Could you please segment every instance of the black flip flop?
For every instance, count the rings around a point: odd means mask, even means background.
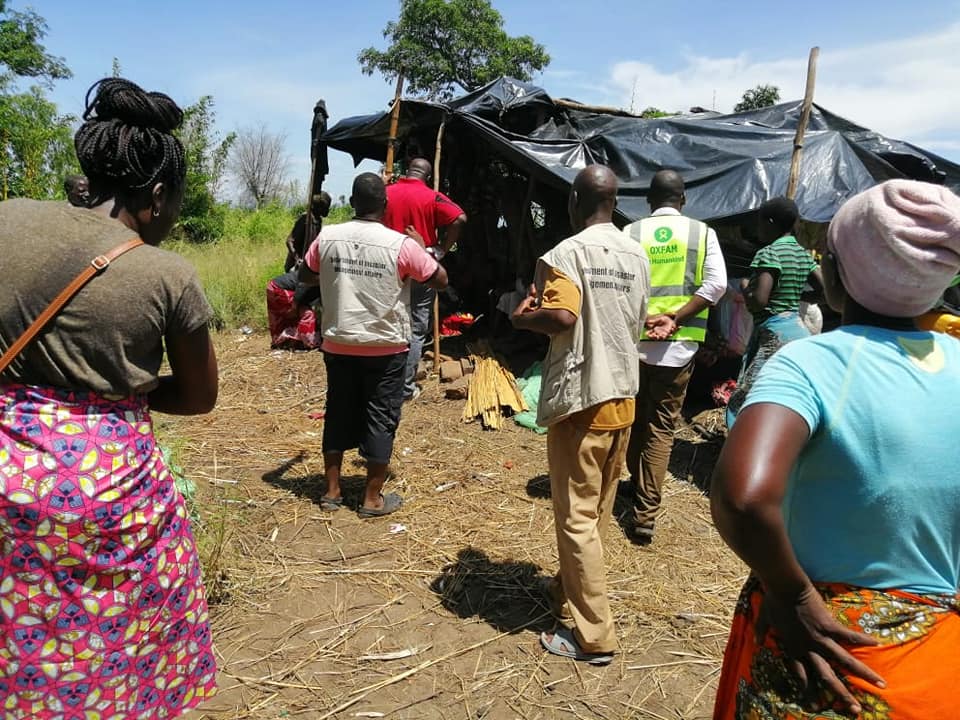
[[[343,504],[343,496],[335,498],[325,496],[320,498],[320,506],[323,511],[336,511],[342,508]]]
[[[403,503],[403,498],[399,495],[395,493],[390,493],[381,496],[384,505],[380,508],[367,508],[363,506],[358,508],[358,516],[362,518],[369,518],[382,517],[391,514],[399,509]]]

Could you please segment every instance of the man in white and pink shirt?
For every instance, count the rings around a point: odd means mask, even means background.
[[[299,273],[301,281],[320,285],[322,302],[322,347],[327,375],[327,400],[322,444],[327,490],[320,502],[325,509],[337,509],[343,505],[340,482],[343,453],[355,447],[367,462],[367,484],[358,512],[361,517],[378,517],[392,513],[402,505],[402,498],[395,493],[382,494],[402,406],[405,369],[411,333],[410,318],[410,290],[412,280],[442,290],[448,283],[446,271],[415,240],[380,224],[388,201],[383,181],[377,174],[363,173],[354,180],[351,199],[356,219],[324,228],[308,249]]]

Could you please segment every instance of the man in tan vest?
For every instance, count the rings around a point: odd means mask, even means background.
[[[383,182],[377,174],[363,173],[354,180],[351,201],[356,219],[323,229],[309,248],[299,269],[301,283],[320,284],[322,301],[322,347],[327,375],[326,419],[322,440],[327,490],[320,503],[324,509],[337,510],[343,503],[340,484],[343,453],[356,447],[367,463],[367,484],[357,512],[362,518],[381,517],[399,509],[403,501],[397,493],[382,494],[401,411],[403,386],[410,335],[410,285],[415,281],[440,289],[447,285],[447,273],[415,240],[380,224],[388,200]]]
[[[554,633],[542,633],[541,642],[549,652],[596,664],[608,664],[618,644],[607,596],[603,555],[603,538],[610,519],[634,413],[639,364],[638,345],[644,325],[649,291],[649,265],[644,248],[614,227],[611,219],[616,202],[617,179],[605,166],[590,165],[577,175],[569,199],[570,222],[576,232],[538,260],[535,286],[512,314],[514,327],[550,335],[537,422],[548,427],[547,445],[560,571],[550,590],[556,615],[569,624]]]

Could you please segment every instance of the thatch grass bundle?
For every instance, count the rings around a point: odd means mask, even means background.
[[[468,396],[463,412],[462,418],[464,422],[471,422],[479,417],[484,428],[498,430],[502,428],[503,413],[510,415],[528,410],[528,406],[518,388],[513,374],[494,357],[474,355],[470,357],[475,369],[470,378]]]

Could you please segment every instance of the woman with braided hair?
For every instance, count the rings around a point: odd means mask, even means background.
[[[81,288],[0,375],[0,638],[0,702],[5,718],[174,718],[213,694],[216,670],[197,552],[185,507],[154,439],[150,411],[187,415],[210,412],[217,399],[218,372],[207,326],[212,313],[193,268],[182,257],[157,248],[179,216],[185,177],[184,147],[172,133],[182,122],[183,112],[167,95],[146,92],[125,79],[101,79],[88,92],[83,124],[75,136],[77,156],[90,185],[87,208],[17,198],[0,203],[0,247],[5,278],[0,285],[0,352],[9,348],[91,260],[137,237],[145,243],[116,258]],[[165,349],[170,373],[159,373]]]

